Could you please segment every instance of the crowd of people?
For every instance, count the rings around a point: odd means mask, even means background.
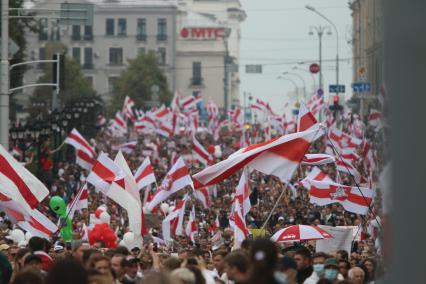
[[[3,212],[1,216],[0,261],[0,283],[29,284],[48,283],[89,283],[93,284],[128,283],[174,283],[178,284],[247,283],[351,283],[355,284],[374,283],[383,276],[384,270],[379,234],[369,225],[382,214],[379,200],[375,201],[373,210],[368,215],[360,215],[345,211],[338,203],[320,207],[310,203],[309,191],[302,186],[296,186],[296,191],[292,191],[277,178],[254,171],[250,175],[250,197],[251,209],[246,218],[246,223],[252,234],[236,249],[234,242],[234,231],[230,227],[230,209],[240,177],[239,173],[231,176],[209,190],[210,200],[208,209],[192,197],[186,206],[188,213],[194,204],[198,231],[193,241],[186,236],[174,236],[172,241],[163,243],[161,221],[168,212],[163,212],[161,208],[152,212],[144,211],[148,232],[139,246],[129,247],[121,245],[119,241],[129,229],[127,212],[89,185],[89,207],[76,213],[72,220],[73,240],[69,243],[63,242],[57,233],[48,240],[33,235],[25,244],[14,243],[8,235],[15,226]],[[136,149],[124,155],[130,168],[136,171],[146,155],[150,155],[157,181],[161,181],[171,166],[172,155],[183,156],[192,175],[204,168],[200,163],[191,159],[191,139],[186,135],[176,135],[168,139],[154,134],[141,136],[132,131],[124,138],[113,137],[107,128],[100,128],[96,136],[89,141],[98,153],[105,152],[114,157],[116,153],[112,146],[136,138],[138,142]],[[17,157],[30,168],[35,169],[34,173],[48,186],[51,196],[58,195],[68,204],[84,184],[89,173],[76,164],[72,147],[63,145],[61,154],[50,148],[48,139],[37,160],[27,151],[27,157]],[[274,243],[268,239],[277,231],[294,224],[341,226],[358,226],[350,251],[342,250],[326,253],[315,250],[315,241],[287,243]],[[109,226],[117,235],[117,246],[109,249],[100,241],[93,243],[87,239],[87,230],[96,209],[101,205],[105,206],[111,218]],[[207,149],[211,145],[220,145],[221,153],[214,158],[218,160],[224,159],[239,149],[241,132],[223,128],[218,140],[214,141],[213,136],[200,128],[196,138]],[[265,140],[265,135],[260,124],[253,124],[245,130],[259,141]],[[310,170],[310,166],[300,166],[292,178],[292,185],[304,178]],[[48,197],[39,207],[40,211],[57,224],[57,218],[49,208]],[[321,138],[311,146],[310,153],[324,153],[326,138]],[[334,180],[338,174],[334,165],[321,165],[322,170]],[[187,192],[192,191],[189,187],[168,199],[169,204],[175,204]],[[351,184],[351,177],[340,173],[341,184]],[[142,201],[149,190],[155,191],[155,187],[141,191]],[[278,204],[272,215],[268,217],[278,199]],[[363,172],[361,160],[356,166]],[[285,190],[283,198],[279,200],[280,193]]]

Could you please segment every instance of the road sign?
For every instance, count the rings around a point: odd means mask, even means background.
[[[8,57],[9,59],[13,57],[19,50],[20,49],[18,45],[11,39],[9,39],[8,54],[9,52]],[[1,44],[1,39],[0,41],[0,46]],[[1,49],[0,51],[0,56],[1,54]]]
[[[251,74],[261,74],[262,72],[262,65],[246,65],[246,73]]]
[[[345,93],[345,85],[329,85],[329,93]]]
[[[322,96],[324,93],[323,89],[318,89],[317,92],[318,95]]]
[[[83,24],[87,26],[93,26],[93,19],[94,5],[87,3],[65,3],[67,2],[61,4],[60,23],[66,25],[81,25]]]
[[[319,72],[320,70],[320,66],[318,64],[314,63],[310,65],[309,69],[311,73],[315,74]]]
[[[370,83],[358,82],[357,82],[352,84],[352,88],[354,93],[359,93],[370,92],[371,90],[371,85]]]

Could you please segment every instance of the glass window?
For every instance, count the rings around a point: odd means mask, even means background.
[[[40,47],[39,50],[39,58],[37,59],[42,60],[46,60],[46,48],[42,47]],[[39,63],[38,66],[40,68],[44,68],[45,64],[46,63]]]
[[[106,35],[111,36],[115,35],[114,34],[114,19],[108,18],[110,19],[106,19]]]
[[[54,21],[56,22],[52,22],[52,27],[50,35],[50,40],[55,41],[60,41],[60,27],[59,20]]]
[[[110,48],[109,51],[109,61],[111,65],[122,65],[123,63],[123,49],[121,48]]]
[[[125,36],[126,34],[126,20],[127,19],[122,18],[118,19],[118,35],[121,36]]]
[[[39,22],[39,40],[48,40],[48,19],[46,18],[41,18]]]
[[[85,48],[84,49],[84,68],[89,69],[93,68],[93,52],[91,47],[87,47]]]
[[[92,40],[93,38],[93,27],[90,25],[85,25],[84,28],[84,39],[87,40]]]
[[[140,40],[146,40],[146,19],[142,18],[138,18],[140,19],[137,19],[137,39]]]
[[[166,63],[166,48],[160,47],[162,48],[158,48],[158,63],[161,65],[165,65]]]
[[[80,40],[81,38],[81,29],[80,25],[73,25],[72,28],[72,40]]]
[[[72,58],[79,64],[81,63],[80,48],[78,47],[73,47],[72,50]]]
[[[202,78],[201,69],[201,62],[193,62],[193,66],[192,71],[193,75],[192,76],[192,84],[195,85],[201,85]]]
[[[161,18],[159,19],[158,20],[158,24],[157,39],[160,40],[166,40],[167,38],[167,20],[165,18]]]

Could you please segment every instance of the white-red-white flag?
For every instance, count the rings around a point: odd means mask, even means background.
[[[139,190],[153,183],[156,183],[156,179],[154,173],[149,157],[147,157],[140,166],[136,172],[134,176]]]
[[[237,247],[246,239],[248,238],[249,232],[245,222],[245,219],[242,213],[242,209],[238,199],[236,199],[234,203],[234,212],[233,216],[234,218],[234,232],[235,242]]]
[[[112,146],[112,150],[124,152],[129,154],[131,153],[136,149],[137,141],[131,141],[129,142],[123,143],[118,145],[114,145]]]
[[[76,211],[89,208],[88,207],[88,188],[86,183],[85,183],[82,188],[78,191],[76,195],[67,206],[67,214],[70,218],[72,221],[75,211]]]
[[[353,177],[357,183],[360,183],[361,181],[361,176],[358,170],[352,165],[350,161],[342,159],[343,158],[340,158],[336,159],[336,169],[340,172],[346,173],[353,176]]]
[[[316,125],[317,125],[317,121],[313,114],[312,114],[306,106],[302,103],[300,106],[298,115],[297,120],[297,132],[303,131],[307,130]]]
[[[189,216],[189,219],[185,230],[186,236],[193,242],[191,243],[195,243],[195,235],[197,234],[198,230],[195,217],[195,206],[193,206]]]
[[[136,119],[135,113],[134,113],[133,109],[135,105],[134,101],[128,96],[126,96],[123,104],[122,111],[122,112],[125,116],[126,117],[132,120]]]
[[[297,183],[298,186],[302,186],[309,190],[310,188],[310,181],[314,180],[315,181],[327,181],[332,182],[332,179],[325,173],[320,170],[321,169],[317,167],[313,167],[310,173],[302,180]]]
[[[39,203],[49,194],[49,191],[44,184],[40,181],[19,162],[10,155],[7,150],[0,145],[0,194],[2,197],[0,200],[6,199],[10,199],[16,202],[23,207],[27,212],[31,212],[31,210],[36,208]]]
[[[121,134],[127,133],[127,125],[126,121],[125,121],[119,111],[118,113],[118,110],[113,120],[113,122],[112,124],[114,128],[118,130]]]
[[[194,135],[192,138],[192,151],[194,158],[204,165],[205,167],[213,162],[213,158],[211,154],[201,145]]]
[[[361,187],[360,188],[356,187],[343,185],[332,182],[320,181],[311,181],[310,198],[310,202],[318,205],[322,206],[334,203],[340,203],[346,211],[352,212],[358,214],[364,215],[368,213],[369,207],[373,200],[374,196],[374,192],[372,189]]]
[[[246,216],[250,210],[251,208],[250,197],[249,199],[250,194],[249,175],[249,170],[246,168],[243,169],[239,182],[236,188],[235,199],[238,199],[240,205],[241,203],[242,207],[242,216]]]
[[[76,150],[76,163],[83,168],[89,171],[91,170],[95,162],[95,158],[97,157],[93,156],[93,157],[86,152],[82,150]]]
[[[316,166],[322,165],[335,162],[335,157],[331,155],[325,154],[306,154],[303,159],[302,162],[303,165]]]
[[[317,131],[318,130],[308,130],[310,131],[299,132],[287,135],[261,143],[251,145],[241,149],[230,156],[226,159],[203,170],[193,176],[195,181],[196,187],[211,185],[217,183],[226,178],[245,166],[259,171],[265,174],[273,175],[278,177],[284,181],[289,180],[306,153]]]
[[[124,177],[126,176],[123,170],[118,166],[109,158],[107,154],[101,153],[99,156],[87,178],[87,182],[91,183],[98,190],[100,190],[105,193],[110,187],[113,182],[117,182],[124,187]]]
[[[186,203],[188,199],[188,195],[185,195],[183,199],[179,201],[173,211],[166,216],[162,223],[162,227],[163,239],[166,241],[170,240],[172,234],[182,236],[183,234],[183,228],[185,209]]]
[[[193,189],[193,183],[187,167],[184,162],[182,158],[180,157],[167,174],[163,180],[161,184],[157,189],[151,201],[147,206],[148,210],[152,211],[154,207],[168,198],[173,194],[184,188],[186,186],[191,186]]]
[[[209,194],[208,189],[207,187],[202,187],[194,190],[194,197],[198,200],[203,204],[204,208],[210,208],[211,203]]]
[[[63,142],[73,146],[76,150],[76,163],[86,170],[91,170],[96,158],[96,153],[92,147],[76,129],[73,129]]]

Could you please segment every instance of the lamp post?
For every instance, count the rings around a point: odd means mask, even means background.
[[[324,26],[318,25],[320,26],[311,26],[310,29],[309,33],[310,35],[314,35],[314,30],[317,34],[319,39],[319,63],[320,67],[319,74],[319,89],[323,89],[323,77],[322,73],[323,69],[322,62],[322,39],[324,32],[327,32],[328,35],[331,35],[331,30],[328,26]]]
[[[309,10],[315,13],[324,19],[334,28],[336,35],[336,85],[339,85],[339,37],[337,28],[335,24],[328,18],[313,7],[308,5],[304,6]],[[337,91],[336,95],[338,96],[339,94]],[[319,67],[322,68],[322,66]]]
[[[306,97],[306,83],[302,76],[296,73],[288,72],[284,72],[281,74],[286,75],[292,75],[297,77],[302,81],[303,87],[303,95],[305,99]]]
[[[280,79],[288,81],[292,83],[295,89],[296,97],[297,97],[297,101],[299,101],[299,94],[297,85],[294,80],[287,78],[283,76],[278,76],[277,79]]]
[[[292,69],[295,70],[301,71],[309,74],[311,77],[313,85],[313,87],[314,93],[316,89],[315,86],[316,88],[315,83],[315,79],[313,74],[309,71],[304,69],[297,66],[293,66]]]

